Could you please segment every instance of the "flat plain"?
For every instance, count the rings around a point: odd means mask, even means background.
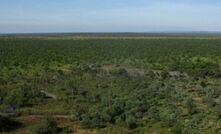
[[[206,134],[221,133],[221,39],[220,35],[172,35],[161,34],[157,35],[141,34],[107,34],[65,35],[53,35],[5,35],[0,37],[0,133],[6,133],[25,134],[34,133],[38,134],[40,130],[57,133],[87,133],[91,134],[102,133],[136,133],[191,134],[204,133]]]

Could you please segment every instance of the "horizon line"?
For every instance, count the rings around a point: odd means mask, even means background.
[[[154,31],[140,32],[136,32],[132,31],[130,32],[126,31],[128,32],[123,31],[117,32],[118,31],[114,32],[108,32],[110,31],[102,32],[95,32],[87,31],[89,32],[80,31],[78,32],[9,32],[1,33],[0,31],[0,35],[14,35],[18,34],[22,35],[31,34],[189,34],[193,33],[202,34],[221,34],[221,31]]]

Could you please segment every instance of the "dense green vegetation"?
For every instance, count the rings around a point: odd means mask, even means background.
[[[59,128],[57,123],[54,119],[53,117],[48,116],[47,118],[46,116],[44,120],[43,118],[43,121],[38,124],[31,129],[31,132],[34,134],[59,134],[57,133],[62,134],[70,134],[72,131],[70,129],[66,128]]]
[[[189,134],[206,133],[221,133],[221,40],[215,39],[167,39],[131,40],[98,39],[88,40],[70,40],[58,39],[54,40],[46,39],[34,39],[3,38],[0,41],[0,110],[3,113],[15,113],[19,116],[32,115],[71,115],[72,122],[79,124],[82,129],[88,130],[95,129],[99,132],[104,133],[148,133],[152,132],[161,133]],[[54,120],[48,119],[40,125],[36,127],[33,131],[40,134],[40,131],[58,133],[62,133]]]

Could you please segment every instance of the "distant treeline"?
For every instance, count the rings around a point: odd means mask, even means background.
[[[87,32],[77,33],[18,33],[4,34],[0,34],[0,37],[68,37],[66,36],[71,37],[69,36],[76,37],[80,37],[78,36],[87,37],[221,37],[221,33],[219,32],[207,32],[201,31],[203,32],[112,32],[114,33],[110,32],[106,33],[107,32],[93,32],[85,33]]]

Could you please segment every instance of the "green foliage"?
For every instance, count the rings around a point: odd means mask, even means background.
[[[154,106],[150,108],[148,112],[149,117],[154,120],[156,121],[160,121],[159,110],[155,107]]]
[[[198,125],[197,127],[197,122],[193,121],[195,120],[192,120],[185,122],[184,126],[182,130],[182,134],[200,134],[200,131]]]
[[[46,39],[48,40],[29,38],[16,39],[8,38],[6,40],[0,39],[0,109],[2,113],[12,108],[11,113],[18,111],[25,114],[29,113],[44,114],[51,113],[66,114],[71,113],[74,123],[79,123],[84,128],[96,129],[104,131],[110,128],[116,133],[115,129],[123,129],[128,131],[144,133],[146,127],[151,133],[159,129],[159,132],[182,134],[187,133],[203,133],[217,129],[215,125],[208,126],[203,123],[209,121],[214,124],[218,124],[220,118],[221,92],[220,78],[221,74],[220,66],[221,62],[221,49],[220,40],[174,39],[152,40],[110,40],[76,40]],[[47,118],[33,129],[33,133],[60,133],[61,131],[54,120]],[[47,98],[40,92],[44,90],[57,96],[57,99]],[[199,123],[191,120],[196,118],[200,119]],[[67,128],[63,133],[70,133]],[[202,127],[199,131],[198,126]]]
[[[126,121],[125,121],[128,128],[133,129],[137,127],[137,122],[136,118],[132,115],[128,115],[126,118]]]
[[[213,107],[217,104],[216,103],[212,97],[207,96],[203,98],[203,102],[208,104],[209,106]]]
[[[5,98],[4,96],[4,104],[9,105],[15,106],[19,107],[24,105],[26,103],[26,99],[24,95],[24,90],[13,90],[9,92]]]
[[[22,87],[18,89],[15,89],[2,93],[2,98],[0,95],[0,104],[4,105],[3,110],[4,111],[12,112],[16,109],[27,105],[34,102],[38,102],[44,98],[46,96],[39,91],[40,90],[33,89],[26,87]]]
[[[165,125],[169,127],[173,127],[175,124],[175,127],[177,123],[179,118],[177,114],[178,113],[173,113],[167,112],[166,114],[165,112],[162,118],[163,121]]]
[[[73,134],[74,132],[74,131],[67,127],[61,129],[63,130],[59,133],[62,134]]]
[[[129,75],[126,69],[122,68],[118,68],[120,69],[116,69],[111,72],[113,75],[116,75],[128,77]]]
[[[55,120],[51,117],[46,117],[41,123],[36,126],[31,130],[32,132],[32,134],[59,134],[60,132],[60,131]]]
[[[197,111],[195,103],[194,105],[194,100],[191,98],[187,98],[186,103],[186,107],[187,109],[189,114],[195,114]]]
[[[121,64],[123,58],[123,61],[128,61],[131,66],[151,68],[152,69],[159,69],[159,66],[164,69],[173,70],[185,71],[191,75],[206,76],[213,76],[217,77],[220,73],[218,60],[220,60],[220,46],[218,41],[214,40],[174,40],[164,39],[166,40],[75,40],[77,41],[69,40],[55,40],[17,39],[12,39],[8,40],[0,40],[0,49],[3,53],[0,53],[1,60],[0,63],[1,67],[11,68],[14,70],[9,74],[13,76],[13,71],[23,73],[22,70],[30,69],[31,66],[37,66],[41,68],[50,69],[50,65],[54,65],[55,63],[80,65],[77,67],[84,72],[97,70],[97,65],[104,64]],[[126,71],[118,70],[122,73]],[[12,68],[16,66],[16,70]]]
[[[82,125],[87,128],[104,128],[106,126],[101,117],[99,113],[93,113],[89,114],[85,114],[81,115],[82,120],[80,121],[81,125]]]
[[[172,133],[175,134],[182,134],[182,132],[183,126],[179,124],[176,124],[171,130]]]
[[[221,119],[221,105],[219,105],[218,104],[217,109],[218,118]]]

